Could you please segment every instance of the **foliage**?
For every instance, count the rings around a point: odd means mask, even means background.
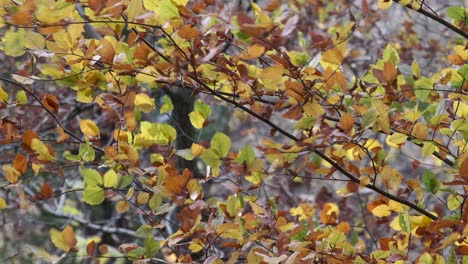
[[[0,22],[2,33],[0,48],[5,59],[0,89],[0,139],[2,154],[0,205],[4,227],[1,256],[10,261],[45,260],[78,262],[90,258],[103,263],[128,259],[145,263],[164,262],[247,263],[385,263],[389,262],[456,263],[468,253],[468,207],[466,189],[468,182],[468,79],[467,8],[457,5],[438,6],[434,1],[319,1],[263,1],[256,3],[202,0],[63,1],[1,1]],[[384,27],[384,22],[401,23],[401,28]],[[182,139],[191,141],[188,147],[180,143]]]

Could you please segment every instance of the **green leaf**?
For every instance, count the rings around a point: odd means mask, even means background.
[[[206,164],[210,166],[214,169],[219,169],[222,163],[221,158],[214,150],[210,148],[203,152],[200,157]]]
[[[447,12],[447,16],[455,20],[464,20],[466,14],[464,8],[460,6],[450,6],[452,7],[448,7],[446,11]]]
[[[419,78],[420,74],[420,68],[419,64],[415,61],[413,61],[413,63],[411,65],[412,73],[414,77]]]
[[[396,66],[399,65],[400,59],[397,51],[389,44],[388,44],[385,49],[383,55],[383,62],[390,61]]]
[[[227,156],[229,152],[231,145],[231,140],[228,136],[223,133],[219,132],[216,132],[216,133],[213,137],[210,143],[211,144],[210,148],[214,150],[221,158]]]
[[[161,195],[159,194],[154,194],[150,199],[148,203],[149,206],[152,211],[157,211],[161,205],[163,201],[163,199]]]
[[[431,155],[435,150],[435,146],[433,142],[428,141],[423,143],[422,152],[422,156],[425,158]]]
[[[21,28],[15,31],[13,27],[4,33],[5,34],[2,40],[3,44],[3,51],[6,55],[16,57],[23,55],[25,52],[24,46],[25,42],[25,33],[24,29]]]
[[[346,240],[346,237],[344,233],[339,231],[334,231],[327,237],[328,242],[332,247],[337,245],[340,243],[341,243]]]
[[[241,207],[240,201],[238,197],[233,195],[229,197],[226,203],[226,210],[231,217],[235,217],[239,211]]]
[[[239,153],[235,161],[241,164],[245,162],[247,168],[251,168],[250,167],[253,163],[255,159],[255,153],[251,146],[250,145],[246,145]]]
[[[377,120],[377,111],[375,108],[371,108],[363,115],[362,120],[362,124],[363,128],[366,128],[372,126]]]
[[[433,193],[434,193],[437,191],[440,184],[433,171],[425,169],[423,172],[422,181],[426,188]]]
[[[414,92],[418,100],[423,101],[426,99],[429,94],[432,89],[433,91],[433,83],[431,79],[423,77],[422,77],[416,81],[414,85],[415,85],[415,90]]]
[[[303,129],[307,129],[313,127],[315,123],[315,118],[308,116],[303,116],[295,125],[295,129],[298,130]]]
[[[163,114],[172,111],[174,107],[171,100],[168,96],[164,96],[163,98],[164,102],[160,110],[160,114]]]
[[[210,106],[204,103],[200,100],[197,100],[194,105],[194,110],[201,113],[205,119],[209,117],[211,115],[212,111]]]
[[[79,155],[83,161],[89,162],[94,161],[95,157],[95,152],[94,150],[89,143],[89,142],[85,143],[80,144],[79,151]],[[88,140],[87,137],[86,140]]]
[[[189,114],[190,121],[193,126],[194,127],[198,129],[204,128],[203,127],[205,122],[205,118],[204,118],[202,113],[200,112],[194,111]]]
[[[63,157],[66,159],[70,161],[80,161],[81,159],[82,158],[78,155],[74,155],[69,152],[71,151],[66,150],[65,152],[64,150]]]
[[[148,235],[145,239],[144,242],[145,256],[146,258],[150,258],[154,256],[159,250],[159,242],[154,239],[152,235]]]
[[[105,193],[103,189],[101,187],[97,186],[86,186],[83,193],[83,201],[91,205],[98,205],[102,203],[105,199]]]
[[[99,172],[93,169],[83,169],[81,173],[84,179],[85,184],[85,188],[87,186],[95,186],[102,185],[103,181],[102,182],[102,178]]]

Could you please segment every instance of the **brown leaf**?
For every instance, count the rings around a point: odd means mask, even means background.
[[[291,108],[284,114],[283,115],[284,118],[289,119],[297,120],[301,118],[302,116],[302,107],[298,105],[295,106]]]
[[[468,183],[468,158],[465,158],[465,159],[461,164],[459,171],[459,177],[461,177],[463,179]]]
[[[183,25],[178,31],[178,35],[182,38],[188,40],[193,39],[199,35],[200,35],[200,31],[195,27],[193,27],[190,25]]]
[[[43,96],[41,101],[46,109],[50,111],[55,114],[56,113],[57,113],[59,108],[59,104],[57,99],[54,95],[48,94],[47,94]]]
[[[182,175],[178,175],[177,170],[172,170],[166,169],[169,173],[165,181],[165,186],[167,190],[173,194],[177,195],[182,193],[188,182],[192,176],[192,174],[190,170],[186,169],[182,172]]]
[[[95,248],[96,248],[96,244],[94,240],[92,240],[87,244],[86,248],[87,256],[91,257],[94,256]]]
[[[325,224],[335,224],[338,222],[339,214],[339,209],[337,205],[333,203],[327,203],[325,204],[324,204],[323,208],[320,214],[320,218],[322,223]]]

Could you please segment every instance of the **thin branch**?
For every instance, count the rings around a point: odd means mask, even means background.
[[[458,28],[452,24],[436,15],[423,9],[422,7],[416,10],[416,9],[411,8],[411,6],[407,4],[406,8],[413,10],[435,21],[456,33],[466,39],[468,39],[468,33]],[[398,3],[400,1],[398,0],[394,0],[394,2]]]
[[[290,139],[296,142],[300,142],[301,140],[278,126],[269,120],[251,110],[243,105],[220,94],[216,91],[212,89],[203,82],[199,80],[196,76],[190,73],[186,75],[208,91],[214,96],[241,109],[251,115],[255,117]],[[389,193],[377,187],[372,184],[366,184],[365,187],[374,191],[389,199],[390,199],[407,206],[428,217],[433,220],[437,220],[438,217],[426,210],[420,207],[415,204],[404,199]],[[311,150],[321,158],[331,164],[335,169],[339,171],[345,176],[354,182],[361,185],[361,180],[349,172],[335,161],[327,156],[321,151],[317,149]]]

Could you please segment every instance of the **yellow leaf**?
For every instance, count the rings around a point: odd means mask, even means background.
[[[26,91],[20,90],[22,91],[18,91],[16,95],[17,104],[20,105],[26,104],[27,102],[27,96],[25,92]]]
[[[462,204],[463,199],[464,198],[459,195],[450,194],[447,199],[447,206],[450,211],[454,211],[455,210]]]
[[[320,63],[324,69],[330,68],[334,71],[341,64],[344,58],[345,54],[347,50],[347,43],[343,42],[338,44],[334,47],[333,48],[328,50],[323,53],[321,58]]]
[[[119,184],[120,180],[120,174],[118,174],[112,169],[108,170],[103,176],[103,183],[104,187],[109,188],[117,188]]]
[[[242,239],[242,230],[241,230],[239,225],[235,223],[226,223],[219,225],[216,230],[218,234],[222,237],[235,239],[239,240]]]
[[[130,207],[128,202],[124,200],[119,201],[116,205],[116,209],[117,213],[122,214],[128,211]]]
[[[381,204],[372,209],[371,213],[378,217],[385,217],[391,215],[390,207],[389,206],[385,204]]]
[[[8,93],[6,92],[5,91],[1,86],[0,88],[0,102],[2,102],[6,103],[8,101],[9,97]]]
[[[146,94],[144,93],[140,93],[135,96],[134,103],[137,109],[143,112],[147,113],[153,111],[156,107],[154,101],[154,99],[150,97]]]
[[[205,119],[201,112],[195,111],[194,111],[189,114],[190,120],[192,124],[195,128],[199,129],[203,128],[204,122],[205,124]]]
[[[424,124],[419,122],[413,127],[412,134],[413,136],[419,139],[426,139],[429,133],[428,131],[428,127]]]
[[[73,248],[76,246],[77,242],[76,236],[71,226],[69,225],[62,231],[58,230],[54,228],[52,228],[49,230],[52,242],[57,248],[61,249],[66,252],[68,252]]]
[[[64,129],[58,125],[57,126],[57,130],[59,134],[60,137],[57,140],[58,143],[62,143],[71,137],[69,135],[65,133]]]
[[[255,59],[261,56],[265,51],[265,47],[262,46],[257,44],[252,45],[254,46],[249,47],[245,53],[240,57],[243,59]]]
[[[34,138],[32,140],[31,149],[35,151],[38,155],[38,159],[42,161],[53,161],[55,160],[55,156],[52,155],[49,151],[49,149],[46,144],[44,144],[41,140]]]
[[[80,128],[83,134],[88,137],[99,137],[100,133],[100,131],[95,122],[89,119],[84,119],[80,120]]]
[[[386,138],[386,143],[391,147],[395,148],[399,148],[401,146],[398,146],[405,143],[407,139],[407,135],[400,133],[396,132]]]
[[[190,241],[189,249],[193,252],[191,253],[195,253],[201,251],[204,247],[203,248],[203,243],[200,239],[196,238],[191,242]]]
[[[192,153],[193,155],[197,157],[201,155],[205,150],[205,148],[201,145],[194,143],[193,143],[191,147]]]
[[[2,210],[8,207],[7,206],[7,205],[5,200],[1,197],[0,198],[0,210]]]
[[[17,182],[21,174],[21,173],[17,171],[14,167],[8,164],[6,164],[2,166],[2,169],[5,173],[6,178],[8,182],[13,184]]]
[[[320,214],[320,218],[322,223],[325,224],[336,224],[338,220],[339,216],[339,206],[334,203],[328,203],[324,204],[323,208]]]
[[[40,34],[33,31],[26,31],[25,34],[25,44],[24,42],[25,47],[34,50],[39,50],[43,49],[45,45],[45,41],[44,37]]]
[[[378,8],[382,10],[385,10],[391,7],[392,3],[392,0],[378,0]]]

